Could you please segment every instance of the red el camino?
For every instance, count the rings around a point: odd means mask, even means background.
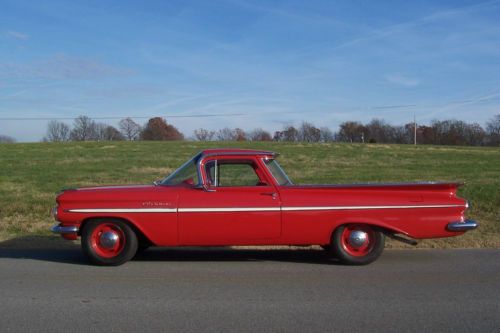
[[[415,243],[415,239],[457,236],[477,227],[477,222],[463,218],[468,205],[467,201],[456,196],[457,183],[321,185],[294,185],[276,161],[277,154],[269,151],[229,149],[209,149],[199,153],[162,181],[151,185],[131,186],[91,187],[66,190],[58,195],[54,215],[58,223],[51,230],[73,241],[80,235],[83,251],[92,263],[102,265],[120,265],[134,257],[137,251],[152,246],[218,246],[241,245],[320,245],[330,254],[346,264],[367,264],[377,259],[383,251],[385,235],[409,243]]]

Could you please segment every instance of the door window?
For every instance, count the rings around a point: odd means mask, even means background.
[[[216,160],[206,163],[206,173],[208,182],[211,186],[224,187],[253,186],[265,185],[265,182],[260,179],[256,172],[256,166],[254,162],[241,160],[234,161]]]

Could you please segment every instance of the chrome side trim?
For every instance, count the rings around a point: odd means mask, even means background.
[[[475,229],[480,225],[475,221],[473,220],[467,220],[463,222],[452,222],[447,225],[446,229],[449,231],[457,231],[462,232]]]
[[[304,189],[327,188],[358,188],[381,187],[392,187],[409,186],[448,185],[461,186],[465,183],[457,182],[446,182],[424,181],[417,182],[379,182],[357,183],[353,183],[325,184],[298,184],[290,185],[287,189],[295,190],[298,189]]]
[[[70,234],[77,233],[79,229],[78,228],[77,226],[62,226],[58,224],[52,226],[50,230],[54,233],[61,234]]]
[[[66,212],[81,213],[176,213],[178,209],[174,208],[139,208],[135,209],[121,208],[101,208],[97,209],[70,209]]]
[[[242,212],[263,211],[279,211],[282,209],[279,207],[239,207],[237,208],[179,208],[178,211],[181,212]]]
[[[451,205],[405,205],[383,206],[329,206],[307,207],[282,207],[283,211],[302,211],[317,210],[356,210],[371,209],[369,210],[376,209],[407,209],[430,208],[445,208],[458,207],[462,207],[465,205],[458,205],[455,204]]]
[[[71,209],[65,211],[75,213],[170,213],[207,212],[229,212],[274,211],[312,211],[335,210],[360,210],[391,209],[408,209],[431,208],[440,208],[463,207],[465,205],[457,205],[408,205],[386,206],[315,206],[283,207],[203,207],[181,208],[134,208],[130,209],[126,208],[109,208],[87,209]]]

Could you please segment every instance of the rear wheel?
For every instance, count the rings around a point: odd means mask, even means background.
[[[100,219],[90,221],[86,224],[82,232],[81,242],[83,251],[88,258],[93,264],[100,265],[111,265],[113,266],[120,265],[131,259],[137,251],[138,245],[137,237],[133,230],[123,221],[112,219]]]
[[[368,225],[360,224],[349,224],[347,225],[343,225],[337,228],[332,235],[330,252],[344,264],[355,265],[365,265],[374,261],[382,254],[385,243],[385,237],[383,233]]]
[[[327,245],[320,245],[322,249],[328,252],[332,251],[331,250],[331,245],[329,244]]]

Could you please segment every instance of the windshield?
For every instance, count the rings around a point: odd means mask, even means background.
[[[272,159],[268,159],[264,161],[267,167],[275,179],[278,184],[282,186],[288,185],[292,185],[291,181],[276,160]]]
[[[189,185],[199,185],[199,177],[197,167],[197,163],[201,154],[199,154],[194,157],[185,163],[174,172],[159,183],[162,185],[182,185],[180,184]]]

